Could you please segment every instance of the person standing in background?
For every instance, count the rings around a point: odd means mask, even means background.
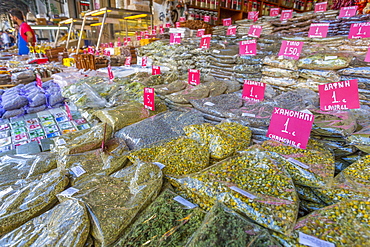
[[[18,47],[18,54],[21,55],[27,55],[29,54],[29,50],[28,45],[29,45],[33,46],[36,41],[35,33],[32,29],[28,24],[24,22],[24,18],[23,14],[20,10],[16,9],[12,9],[9,13],[13,22],[19,26],[18,39],[18,43],[17,41]]]

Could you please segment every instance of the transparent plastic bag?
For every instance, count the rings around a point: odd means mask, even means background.
[[[287,78],[298,79],[299,76],[298,71],[289,70],[285,69],[278,68],[266,66],[264,66],[262,70],[262,74],[267,76],[274,77],[278,77],[278,78],[282,77]]]
[[[272,230],[288,234],[291,232],[294,226],[298,211],[299,201],[292,179],[284,170],[279,167],[278,155],[251,148],[250,150],[242,152],[242,154],[228,158],[200,172],[181,177],[169,177],[169,181],[179,190],[203,208],[208,209],[217,201],[223,202],[226,206],[250,218],[259,224]]]
[[[65,246],[84,247],[89,233],[90,224],[86,207],[80,202],[73,200],[69,200],[57,205],[52,209],[33,219],[12,231],[4,235],[0,239],[0,245],[3,246]]]
[[[238,246],[263,247],[278,246],[278,245],[268,232],[268,231],[257,225],[247,220],[218,202],[217,202],[206,216],[202,224],[191,237],[185,247],[207,247],[211,246],[215,247]]]
[[[313,80],[313,81],[325,83],[332,82],[336,82],[340,81],[340,76],[335,72],[337,71],[327,70],[314,70],[304,69],[300,69],[299,72],[299,76],[304,78]]]
[[[18,180],[7,185],[2,185],[2,194],[6,191],[10,194],[6,197],[1,199],[0,204],[0,236],[15,229],[41,213],[47,210],[57,202],[56,194],[61,193],[68,184],[68,178],[63,174],[65,173],[55,169],[44,174],[34,177],[22,180]]]
[[[208,88],[207,87],[200,84],[201,85],[194,86],[188,85],[188,87],[184,90],[166,96],[169,100],[174,102],[177,103],[189,103],[190,100],[195,99],[200,99],[208,97],[210,92]]]
[[[298,60],[298,67],[302,69],[319,70],[333,70],[342,69],[348,67],[352,59],[352,56],[348,54],[338,54],[334,53],[334,54],[317,53],[317,54],[307,56]]]
[[[178,195],[168,190],[164,190],[155,200],[155,201],[144,210],[133,224],[127,228],[124,234],[113,246],[141,246],[145,245],[152,246],[185,246],[188,237],[196,231],[202,223],[205,213],[198,208],[192,208],[184,205],[175,200],[180,197]]]
[[[309,187],[303,186],[296,184],[295,187],[297,192],[300,199],[303,200],[316,203],[322,204],[323,202],[320,198],[313,190],[314,189]]]
[[[64,193],[59,194],[58,198],[60,202],[73,198],[83,202],[87,206],[91,221],[91,233],[94,239],[94,246],[106,246],[115,242],[123,231],[128,227],[137,214],[156,198],[162,186],[162,173],[158,166],[148,163],[138,163],[108,176],[99,173],[81,180],[72,187],[74,193],[70,194]]]
[[[239,144],[237,151],[240,151],[244,149],[248,148],[251,142],[252,132],[247,126],[244,126],[239,123],[228,121],[226,121],[216,125],[216,127],[220,129],[233,137]]]
[[[84,109],[91,108],[98,109],[106,107],[107,103],[106,99],[102,98],[91,86],[86,83],[80,83],[76,84],[73,84],[68,87],[64,88],[62,92],[62,96],[69,99],[70,100],[79,108]]]
[[[272,85],[284,87],[292,86],[296,84],[297,84],[297,80],[292,78],[282,77],[275,78],[277,77],[262,76],[261,82]]]
[[[354,145],[363,152],[370,153],[370,126],[359,131],[354,133],[347,138],[347,139],[350,143],[350,145]]]
[[[341,75],[348,76],[352,76],[357,77],[357,76],[361,77],[370,78],[370,68],[368,67],[356,67],[354,68],[345,68],[338,71],[339,74]]]
[[[266,56],[263,61],[263,64],[278,68],[287,69],[295,71],[298,70],[297,63],[297,61],[293,60],[281,59],[280,60],[278,56]]]
[[[336,180],[345,180],[355,184],[357,188],[358,187],[364,187],[369,188],[370,184],[370,173],[369,169],[370,161],[370,155],[366,155],[368,156],[365,156],[353,163],[336,176]]]

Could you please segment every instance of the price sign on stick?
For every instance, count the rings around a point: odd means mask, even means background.
[[[262,26],[255,25],[251,25],[248,33],[248,36],[258,38],[260,37],[262,30]]]
[[[130,57],[126,57],[125,64],[126,67],[130,67],[131,66],[131,62],[132,58],[130,55]]]
[[[236,26],[229,26],[227,30],[227,35],[234,35],[235,37],[236,33],[236,29],[237,30]]]
[[[144,106],[145,108],[150,110],[155,111],[155,101],[154,88],[144,88],[144,96],[143,94],[144,100]]]
[[[248,101],[257,102],[263,101],[264,97],[265,90],[266,84],[264,83],[253,81],[248,80],[244,80],[244,84],[243,89],[242,98]]]
[[[270,16],[275,17],[273,16],[278,16],[280,12],[280,8],[271,8],[270,11]]]
[[[211,48],[210,47],[211,36],[210,34],[208,35],[203,35],[201,39],[200,46],[200,48],[205,49]]]
[[[176,28],[180,28],[180,22],[176,22],[175,25]]]
[[[330,83],[322,85],[319,85],[320,107],[321,110],[326,111],[340,110],[355,109],[360,108],[358,89],[358,85],[357,78],[353,80],[344,81],[338,82]]]
[[[160,29],[160,34],[164,34],[164,28],[162,26]]]
[[[197,32],[197,37],[202,37],[205,33],[205,29],[198,29]]]
[[[282,10],[280,19],[281,21],[285,21],[292,18],[293,12],[293,10]]]
[[[231,18],[227,18],[222,20],[223,22],[223,26],[230,26],[232,22],[232,19]]]
[[[328,30],[330,24],[328,23],[312,23],[310,26],[309,32],[308,35],[311,38],[325,38],[327,36]]]
[[[252,11],[248,12],[248,19],[251,20],[257,21],[258,19],[259,12],[257,11]]]
[[[297,60],[299,59],[302,48],[304,43],[303,42],[293,41],[289,41],[283,40],[282,43],[280,50],[278,55],[281,56]]]
[[[170,23],[166,23],[166,28],[170,28],[171,26],[171,24]]]
[[[340,10],[339,17],[350,17],[355,16],[357,12],[358,6],[352,6],[348,7],[342,7]]]
[[[36,74],[36,85],[41,88],[42,88],[42,80],[40,75],[38,74]]]
[[[65,102],[65,107],[67,115],[70,121],[72,121],[73,120],[69,105],[68,106],[67,102]]]
[[[147,60],[148,58],[144,56],[143,58],[142,56],[142,67],[146,67],[147,65]]]
[[[161,73],[160,66],[152,66],[152,75],[160,75]]]
[[[327,2],[323,2],[319,3],[316,3],[315,6],[315,13],[320,12],[325,12],[327,9]]]
[[[240,41],[239,44],[239,54],[242,55],[256,55],[257,44],[256,40],[252,39],[254,40],[250,40]]]
[[[188,84],[195,85],[199,85],[200,83],[200,71],[198,70],[193,69],[189,69],[188,72]]]
[[[186,18],[184,17],[180,17],[180,22],[185,22],[186,20]]]
[[[170,33],[170,44],[181,44],[181,33]]]
[[[359,23],[351,24],[350,30],[348,38],[351,39],[368,38],[370,37],[370,22],[365,22],[367,23]]]
[[[294,111],[281,108],[275,107],[271,118],[270,125],[268,130],[267,137],[272,139],[298,148],[305,149],[308,141],[314,120],[314,115],[309,113],[301,112]]]
[[[208,22],[206,23],[210,22],[210,16],[204,16],[203,19],[204,17],[204,22]]]
[[[108,66],[108,75],[110,80],[113,80],[114,79],[114,75],[110,64]]]

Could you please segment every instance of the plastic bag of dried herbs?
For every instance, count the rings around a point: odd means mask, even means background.
[[[357,161],[353,163],[336,176],[335,180],[338,181],[349,181],[358,187],[364,187],[369,188],[370,184],[370,172],[369,168],[370,162],[370,155],[367,155]]]
[[[317,141],[309,140],[308,144],[306,149],[295,148],[275,141],[270,140],[265,142],[261,145],[266,150],[280,154],[286,162],[284,162],[284,167],[291,176],[295,184],[311,187],[323,187],[329,184],[334,176],[335,168],[335,162],[334,157],[331,152],[326,150],[324,146]]]
[[[91,232],[94,239],[95,246],[106,246],[111,244],[117,240],[124,229],[128,226],[138,213],[146,207],[156,197],[160,190],[162,185],[162,172],[156,165],[149,163],[138,163],[121,170],[109,176],[102,174],[97,174],[86,177],[78,182],[72,187],[63,192],[58,195],[58,199],[62,201],[73,198],[84,202],[92,219]]]
[[[70,246],[80,247],[84,246],[90,230],[90,223],[86,207],[82,203],[75,200],[69,200],[57,205],[52,209],[33,219],[12,231],[4,235],[0,239],[0,245],[3,246]]]
[[[336,82],[340,81],[340,76],[335,72],[337,71],[327,70],[316,70],[300,69],[299,72],[299,76],[307,79],[311,79],[316,82],[321,82],[325,83],[332,82]]]
[[[266,66],[264,66],[262,70],[262,74],[265,75],[272,77],[278,77],[298,79],[299,76],[298,71],[284,69],[272,67]]]
[[[216,127],[222,130],[233,137],[239,144],[237,151],[239,151],[248,148],[251,142],[252,132],[247,126],[243,126],[242,124],[234,122],[228,121],[226,121],[216,125]]]
[[[299,201],[293,182],[289,175],[281,167],[277,154],[271,153],[255,148],[242,152],[242,154],[228,158],[200,172],[189,175],[191,176],[173,177],[169,177],[169,180],[178,190],[203,208],[210,209],[217,200],[238,212],[252,219],[259,224],[272,230],[284,233],[289,234],[294,226],[298,211]]]
[[[263,61],[263,65],[264,64],[274,67],[285,69],[294,70],[294,71],[298,69],[297,65],[297,61],[293,60],[281,59],[280,60],[278,56],[266,56]]]
[[[236,247],[241,246],[260,247],[279,246],[276,242],[268,232],[268,231],[244,218],[218,202],[217,202],[206,216],[201,226],[192,236],[186,246],[187,247],[206,247],[211,246],[215,247],[234,246]]]
[[[353,56],[348,54],[322,54],[318,53],[316,54],[307,56],[298,60],[298,67],[302,69],[321,70],[333,70],[342,69],[348,67],[350,62],[351,62]]]
[[[323,203],[323,202],[319,196],[314,192],[313,188],[308,187],[299,185],[296,184],[295,187],[298,195],[301,200],[310,201],[310,202],[319,203]]]
[[[238,147],[239,143],[230,135],[223,131],[207,123],[203,124],[197,125],[190,125],[183,128],[187,136],[194,139],[207,146],[208,146],[211,158],[218,159],[222,159],[227,157],[231,155],[235,152]]]
[[[366,127],[361,130],[352,134],[352,135],[347,138],[347,139],[350,143],[350,145],[354,145],[363,152],[370,153],[370,126]]]
[[[103,141],[107,141],[111,137],[112,133],[112,129],[108,124],[101,123],[89,129],[83,130],[62,135],[54,139],[55,147],[51,150],[54,152],[58,152],[60,156],[69,154],[73,154],[80,153],[92,150],[101,147]]]
[[[326,205],[327,204],[314,202],[302,200],[300,202],[300,210],[301,210],[307,213],[310,213],[319,209],[328,206]]]
[[[56,195],[65,189],[69,182],[67,177],[64,173],[56,169],[44,174],[27,179],[22,179],[6,185],[2,186],[1,194],[5,194],[4,191],[9,195],[4,198],[0,198],[0,235],[4,234],[18,227],[43,212],[47,210],[57,202]]]
[[[108,108],[101,110],[95,112],[94,115],[98,117],[102,122],[110,125],[113,129],[115,131],[119,130],[127,126],[159,113],[167,110],[166,106],[163,101],[157,98],[155,101],[155,111],[151,111],[144,108],[143,104],[136,102],[129,103],[124,105],[112,108]]]
[[[124,235],[112,246],[128,246],[132,247],[137,246],[184,246],[189,236],[195,232],[199,227],[204,219],[205,213],[195,205],[174,193],[166,189],[162,194],[157,197],[154,202],[147,207],[138,217],[134,223],[126,229]]]

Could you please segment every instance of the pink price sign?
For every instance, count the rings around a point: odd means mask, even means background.
[[[73,120],[69,105],[68,106],[67,102],[65,102],[65,107],[67,115],[70,121],[72,121]]]
[[[188,84],[195,85],[199,85],[200,83],[200,71],[195,69],[189,69],[188,72]]]
[[[170,23],[166,23],[166,28],[170,28],[171,26],[171,24]]]
[[[42,88],[42,83],[43,85],[42,81],[41,76],[38,74],[36,74],[36,85],[41,88]]]
[[[248,36],[258,38],[260,37],[262,30],[262,26],[255,25],[251,25],[249,30],[248,32]]]
[[[357,12],[358,6],[352,6],[348,7],[342,7],[340,10],[339,17],[350,17],[355,16]]]
[[[160,66],[152,66],[152,75],[160,75],[161,73]]]
[[[198,29],[197,32],[197,37],[202,37],[205,33],[205,29]]]
[[[270,11],[270,15],[271,17],[278,16],[280,12],[280,8],[271,8]]]
[[[152,31],[152,35],[156,35],[157,34],[157,30],[153,29]]]
[[[127,37],[127,42],[131,42],[131,37]]]
[[[311,38],[325,38],[327,35],[330,23],[312,23],[309,30],[308,36]]]
[[[289,110],[281,108],[275,107],[272,115],[269,128],[267,133],[267,137],[272,139],[294,147],[304,149],[306,148],[314,120],[314,115],[308,113]]]
[[[170,36],[170,44],[181,44],[181,33],[171,33]]]
[[[139,41],[142,39],[141,36],[138,36],[136,37],[138,42]]]
[[[351,24],[350,30],[348,38],[351,39],[369,38],[370,36],[370,22],[365,22],[367,23],[359,23]]]
[[[257,44],[256,40],[252,39],[254,40],[250,40],[240,41],[239,44],[239,54],[242,55],[256,55],[257,45]]]
[[[236,34],[236,30],[237,30],[236,26],[229,26],[227,30],[227,35],[231,35],[235,36]]]
[[[281,21],[285,21],[292,18],[293,12],[293,10],[282,10],[280,19]]]
[[[113,80],[114,79],[114,75],[110,64],[108,66],[108,76],[110,80]]]
[[[223,26],[230,26],[232,23],[232,19],[231,18],[227,18],[222,20],[223,22]]]
[[[125,64],[126,67],[130,67],[131,66],[131,62],[132,58],[130,55],[130,57],[126,57]]]
[[[203,17],[204,21],[205,22],[210,22],[210,16],[205,16]]]
[[[297,60],[299,59],[300,55],[304,42],[294,41],[289,41],[283,40],[282,43],[278,56],[281,56]]]
[[[200,42],[200,48],[205,49],[211,48],[210,47],[211,36],[210,34],[208,35],[203,35]]]
[[[164,34],[164,28],[160,28],[160,34]]]
[[[257,21],[258,19],[259,12],[257,11],[252,11],[248,12],[248,19],[251,20]]]
[[[144,104],[144,108],[151,110],[151,111],[155,111],[155,97],[154,88],[144,88],[143,99]]]
[[[315,9],[314,11],[315,13],[320,12],[325,12],[327,9],[327,2],[319,2],[321,3],[316,3],[315,5]]]
[[[357,78],[353,80],[344,81],[338,82],[330,83],[322,85],[319,85],[320,107],[321,111],[327,111],[342,110],[355,109],[360,108],[359,96],[358,91],[358,85]]]
[[[366,62],[370,62],[370,47],[369,45],[368,50],[364,61]]]
[[[253,81],[248,80],[244,80],[243,92],[242,93],[242,98],[246,100],[246,101],[255,102],[259,102],[263,101],[264,97],[265,90],[266,84],[264,83]]]
[[[180,22],[185,22],[186,20],[186,18],[184,17],[180,17],[180,21],[179,19]]]
[[[175,28],[180,28],[180,22],[176,22],[175,26],[177,27]]]
[[[147,62],[148,58],[146,57],[142,57],[142,67],[146,67],[147,66]]]

